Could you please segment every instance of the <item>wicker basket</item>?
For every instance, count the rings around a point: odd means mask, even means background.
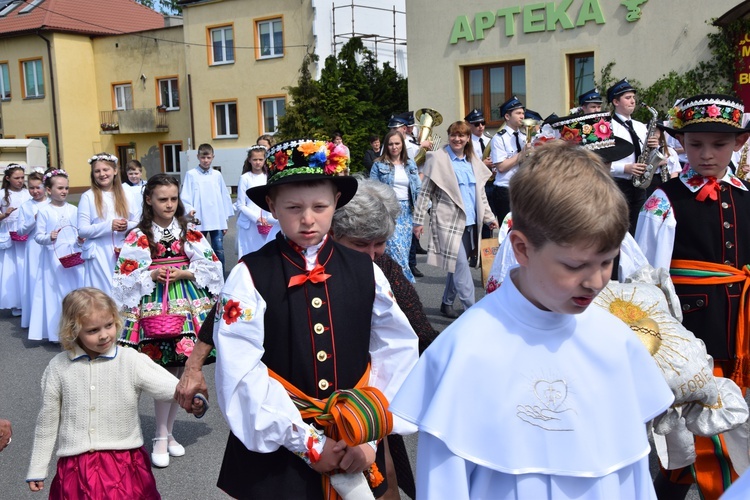
[[[117,231],[112,231],[111,236],[115,258],[118,259],[121,251],[121,247],[117,247],[115,243],[115,232]]]
[[[259,234],[264,235],[264,236],[269,234],[272,228],[272,225],[266,224],[259,224],[256,226],[259,233]]]
[[[28,240],[28,235],[20,235],[15,231],[10,231],[10,234],[11,240],[20,242],[24,242]]]
[[[168,314],[169,269],[168,268],[162,299],[162,309],[161,314],[153,316],[141,318],[140,325],[146,337],[154,339],[168,339],[176,337],[182,334],[186,317],[178,314]]]
[[[56,239],[53,243],[53,250],[56,256],[64,268],[71,268],[84,263],[84,261],[81,257],[81,252],[75,252],[61,257],[57,255],[56,248]],[[71,227],[77,231],[77,227],[70,225],[65,225],[60,228],[59,232],[66,227]]]

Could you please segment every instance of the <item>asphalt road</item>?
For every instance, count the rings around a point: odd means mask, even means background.
[[[47,498],[48,492],[31,493],[24,480],[29,463],[35,423],[40,406],[40,378],[49,360],[60,351],[60,347],[46,342],[28,341],[25,330],[20,329],[20,318],[11,317],[10,311],[2,310],[0,316],[0,418],[11,420],[13,427],[13,441],[0,455],[0,499]],[[228,498],[215,486],[229,429],[214,403],[207,415],[199,420],[181,411],[174,427],[174,435],[186,448],[186,456],[171,459],[170,466],[164,469],[153,468],[159,490],[165,500]],[[418,256],[418,266],[426,276],[417,280],[416,287],[430,321],[437,330],[441,331],[452,322],[441,316],[439,311],[445,275],[441,270],[425,264],[425,256]],[[141,424],[147,450],[151,449],[150,440],[154,435],[154,412],[152,400],[144,396],[140,402]],[[226,261],[231,263],[237,260],[234,233],[231,229],[225,238]],[[209,364],[204,370],[213,404],[214,366]],[[474,270],[477,300],[484,296],[478,270]],[[416,451],[416,438],[407,436],[407,447],[412,458]],[[53,477],[56,460],[52,457],[48,482]],[[692,490],[689,499],[698,499],[697,493]],[[652,452],[652,469],[656,466]]]

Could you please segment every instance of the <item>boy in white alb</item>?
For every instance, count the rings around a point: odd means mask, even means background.
[[[599,308],[588,307],[609,281],[612,264],[628,226],[625,200],[595,154],[571,144],[553,141],[534,150],[510,182],[514,227],[509,236],[520,267],[513,268],[501,287],[460,316],[424,353],[391,403],[390,411],[420,427],[417,466],[417,498],[422,499],[599,499],[620,498],[655,499],[649,468],[649,444],[645,424],[668,409],[674,397],[648,351],[625,323]],[[547,182],[551,175],[567,178],[565,185]],[[582,201],[580,191],[591,193]]]
[[[190,214],[195,216],[201,221],[195,228],[201,231],[209,241],[214,251],[224,267],[225,261],[223,243],[223,239],[228,227],[228,218],[233,215],[232,200],[221,173],[211,168],[214,157],[214,152],[212,146],[208,144],[201,144],[198,149],[199,166],[187,172],[182,187],[180,197]]]

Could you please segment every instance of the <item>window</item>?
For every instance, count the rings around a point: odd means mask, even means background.
[[[499,111],[499,105],[515,94],[524,104],[526,100],[525,64],[522,60],[513,62],[500,63],[478,66],[464,67],[464,91],[465,109],[470,110],[476,108],[481,110],[487,119],[487,125],[491,127],[500,126],[502,118]]]
[[[278,18],[274,19],[261,21],[256,22],[257,40],[258,49],[257,56],[259,58],[283,57],[283,41],[282,20]]]
[[[237,117],[237,105],[236,101],[230,101],[226,102],[213,102],[212,105],[214,132],[214,138],[235,138],[238,136]]]
[[[29,60],[21,61],[21,74],[23,82],[24,98],[41,98],[45,95],[42,63],[42,59]]]
[[[166,107],[167,110],[178,110],[180,106],[179,102],[178,79],[176,78],[166,78],[157,80],[158,81],[159,95],[159,104]]]
[[[211,58],[211,64],[226,64],[234,62],[234,53],[233,30],[233,26],[226,26],[209,29]]]
[[[262,134],[275,134],[278,128],[278,118],[285,115],[285,100],[284,96],[279,98],[272,98],[260,99],[262,118]]]
[[[129,82],[128,84],[113,84],[114,104],[114,108],[117,110],[133,110],[132,90],[132,86]]]
[[[37,6],[45,0],[27,0],[28,5],[21,10],[20,9],[19,14],[24,14],[29,12],[35,8]]]
[[[590,53],[572,54],[568,55],[568,69],[569,85],[570,107],[577,107],[578,96],[595,87],[594,74],[594,55],[591,51]]]
[[[10,100],[11,98],[10,82],[9,77],[9,68],[7,62],[0,62],[0,99],[5,100]]]
[[[21,0],[0,0],[0,17],[5,16],[24,2]]]
[[[171,174],[179,174],[180,170],[179,155],[182,150],[182,142],[178,143],[164,143],[161,145],[162,163],[162,169],[164,173]]]

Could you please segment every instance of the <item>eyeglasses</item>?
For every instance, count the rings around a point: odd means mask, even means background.
[[[479,126],[485,126],[485,121],[481,121],[477,122],[473,122],[472,125]]]

